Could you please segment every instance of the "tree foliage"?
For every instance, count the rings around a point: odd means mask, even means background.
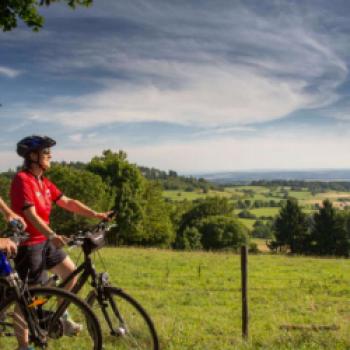
[[[145,190],[143,196],[144,203],[143,234],[143,239],[141,244],[147,246],[152,246],[169,247],[175,238],[174,229],[170,217],[170,209],[162,196],[162,187],[152,181],[145,184]]]
[[[184,250],[199,250],[203,248],[201,240],[202,240],[202,235],[198,228],[194,227],[186,227],[180,239],[182,241],[178,243]]]
[[[143,241],[143,219],[144,215],[143,196],[145,185],[145,180],[137,166],[129,163],[125,152],[121,151],[115,153],[110,150],[103,151],[102,156],[94,157],[88,165],[86,169],[100,176],[107,184],[113,188],[115,192],[114,207],[118,214],[118,218],[116,222],[117,228],[111,232],[109,239],[110,243],[117,244],[141,244]]]
[[[209,216],[201,221],[199,227],[202,237],[201,241],[204,249],[210,250],[211,249],[219,250],[220,249],[236,249],[248,242],[248,229],[235,218],[231,217],[223,216]]]
[[[273,230],[272,223],[271,221],[267,221],[265,222],[261,220],[257,220],[254,224],[253,226],[252,237],[258,238],[262,238],[269,239],[273,238]]]
[[[275,221],[274,227],[275,239],[272,244],[275,248],[276,247],[288,246],[292,253],[302,253],[304,249],[305,243],[308,237],[308,225],[306,215],[302,211],[295,199],[288,199],[285,204],[281,207],[280,211]]]
[[[113,205],[114,194],[108,185],[102,181],[102,178],[86,170],[81,170],[57,164],[51,168],[47,175],[66,196],[77,199],[91,207],[96,211],[106,211]],[[92,224],[93,221],[78,215],[74,215],[58,207],[55,207],[51,216],[51,223],[57,232],[68,235],[77,231],[83,229]]]
[[[9,203],[9,197],[10,179],[6,176],[0,176],[0,196],[4,199],[6,203]],[[2,230],[6,228],[6,223],[2,215],[0,213],[0,230]]]
[[[54,3],[63,2],[73,9],[79,6],[88,6],[92,4],[93,0],[0,0],[0,28],[4,31],[10,31],[18,26],[18,19],[22,20],[27,26],[31,28],[35,31],[38,31],[43,26],[44,22],[44,18],[39,12],[39,8],[44,5],[48,6]]]
[[[233,211],[233,205],[229,202],[227,198],[215,197],[209,197],[209,198],[198,200],[194,202],[193,207],[188,210],[183,214],[179,223],[176,237],[175,246],[178,249],[199,249],[202,247],[205,249],[233,249],[237,247],[247,240],[248,234],[248,230],[234,218]]]
[[[227,215],[232,216],[234,208],[233,204],[229,202],[227,198],[215,196],[216,197],[209,197],[204,199],[200,199],[194,202],[193,208],[187,212],[182,216],[181,221],[178,232],[181,234],[185,229],[187,227],[193,226],[202,219],[211,216],[221,215],[225,216]]]
[[[95,157],[87,164],[79,162],[71,163],[53,163],[51,169],[46,175],[68,196],[82,201],[97,211],[104,211],[115,207],[118,213],[115,230],[109,237],[109,243],[116,244],[167,247],[189,250],[206,249],[235,249],[247,243],[248,231],[238,220],[235,215],[232,200],[222,197],[208,197],[194,201],[170,202],[165,201],[162,195],[163,187],[156,177],[161,176],[175,178],[179,176],[173,171],[166,173],[151,168],[149,179],[145,178],[137,165],[129,162],[124,151],[114,152],[108,150]],[[305,215],[299,206],[296,199],[288,198],[283,203],[279,213],[274,222],[258,220],[254,225],[252,236],[269,239],[273,233],[272,248],[285,247],[293,253],[345,256],[350,256],[350,211],[336,209],[328,199],[318,208],[318,212],[312,216]],[[60,233],[69,234],[90,225],[92,221],[55,208],[52,214],[51,226]],[[0,194],[7,202],[11,178],[15,172],[9,171],[0,174]],[[242,198],[238,201],[245,209],[262,205],[264,203]],[[5,222],[0,217],[0,229],[5,228]],[[183,183],[194,183],[191,177],[189,181]]]
[[[346,229],[349,222],[349,215],[342,215],[338,213],[329,200],[325,200],[322,207],[318,210],[320,211],[314,215],[314,222],[312,230],[310,251],[315,254],[320,255],[339,255],[348,256],[350,247],[349,234]]]

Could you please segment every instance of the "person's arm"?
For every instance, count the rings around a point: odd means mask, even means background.
[[[26,224],[22,217],[21,217],[12,211],[6,204],[0,196],[0,210],[3,214],[7,222],[14,220],[20,221],[24,227],[24,229],[25,229],[27,225]]]
[[[63,195],[57,200],[56,204],[66,210],[79,215],[91,218],[95,218],[103,220],[108,219],[109,212],[104,213],[100,213],[96,212],[81,202]]]
[[[40,232],[53,242],[54,245],[58,247],[63,247],[61,246],[65,245],[67,239],[63,236],[56,234],[40,217],[37,213],[35,208],[36,207],[32,206],[23,211],[24,214],[28,221]]]

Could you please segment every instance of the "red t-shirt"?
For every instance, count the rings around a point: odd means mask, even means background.
[[[10,194],[12,209],[19,215],[23,216],[27,224],[27,228],[26,230],[30,235],[29,239],[24,242],[23,245],[33,245],[38,244],[46,240],[46,236],[39,231],[27,220],[23,214],[23,210],[28,208],[34,206],[37,214],[48,226],[50,222],[50,215],[52,206],[52,202],[56,202],[62,196],[62,192],[51,182],[46,178],[43,177],[40,179],[28,171],[19,171],[12,181]]]

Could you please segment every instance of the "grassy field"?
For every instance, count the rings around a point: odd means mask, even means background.
[[[238,218],[239,221],[245,225],[248,229],[253,230],[253,227],[256,220],[254,219],[248,219],[242,218]]]
[[[308,214],[312,214],[316,211],[313,206],[316,204],[321,206],[324,199],[330,199],[335,207],[340,208],[350,204],[350,193],[344,192],[332,192],[322,193],[314,195],[306,189],[302,191],[293,191],[288,187],[283,187],[274,188],[273,191],[266,187],[260,186],[234,186],[230,187],[225,187],[223,191],[209,191],[208,193],[196,192],[172,191],[164,191],[163,194],[164,197],[173,201],[193,200],[210,196],[219,196],[228,198],[234,203],[239,199],[243,201],[249,199],[251,203],[257,200],[263,200],[265,203],[273,200],[277,202],[285,198],[286,191],[288,191],[288,195],[297,199],[304,212]],[[249,208],[248,210],[259,218],[260,217],[275,217],[279,211],[279,207],[264,207],[260,208]],[[251,230],[253,227],[255,220],[247,219],[239,219],[245,226]],[[349,202],[339,202],[338,199],[349,199]],[[241,209],[237,209],[235,211],[237,215]]]
[[[266,349],[350,349],[350,261],[339,259],[323,259],[266,255],[249,256],[249,283],[250,335],[247,343],[241,342],[241,309],[239,256],[227,253],[179,252],[151,249],[105,248],[103,253],[112,281],[123,288],[138,299],[148,310],[155,322],[161,341],[161,350]],[[280,329],[284,325],[329,325],[340,328],[334,331],[322,331],[318,332],[306,329],[289,331]],[[102,265],[96,261],[97,268]]]
[[[250,212],[258,217],[266,216],[270,216],[273,217],[279,213],[280,208],[276,207],[265,207],[261,208],[257,208],[248,210],[250,211]]]

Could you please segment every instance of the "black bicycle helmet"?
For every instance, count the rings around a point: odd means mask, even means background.
[[[42,149],[52,147],[56,145],[56,141],[50,138],[51,137],[44,136],[32,135],[24,138],[17,143],[17,154],[25,159],[30,152],[36,152],[42,150]]]

